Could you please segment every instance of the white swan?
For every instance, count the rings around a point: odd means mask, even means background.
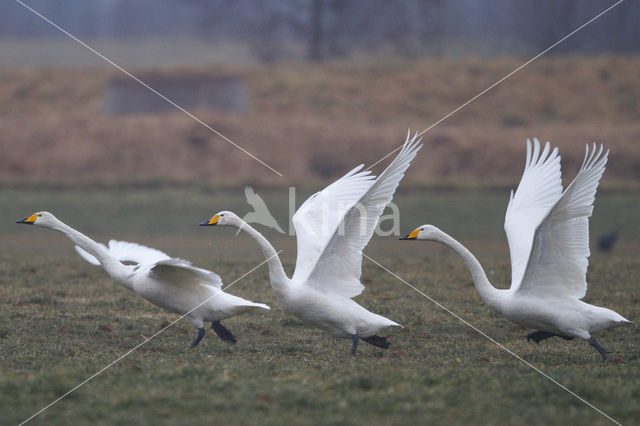
[[[292,221],[296,230],[298,251],[295,271],[291,279],[287,277],[275,250],[266,238],[232,212],[224,211],[218,213],[200,226],[234,226],[243,230],[256,240],[268,262],[271,285],[278,303],[287,312],[339,338],[352,338],[351,354],[355,354],[359,339],[377,347],[388,348],[390,342],[376,334],[389,327],[402,327],[397,323],[367,310],[351,299],[362,292],[364,288],[360,281],[362,261],[362,251],[372,236],[379,218],[420,147],[419,140],[408,138],[397,157],[377,179],[359,166],[334,183],[307,199],[294,215]]]
[[[586,279],[589,251],[588,217],[592,214],[595,193],[607,161],[608,151],[602,155],[603,146],[596,152],[596,144],[590,152],[588,144],[582,166],[572,183],[562,192],[560,161],[556,147],[551,153],[548,141],[541,154],[539,141],[534,138],[533,153],[531,142],[527,139],[527,159],[525,169],[516,193],[512,191],[505,218],[505,229],[509,243],[512,271],[510,290],[495,289],[488,280],[479,262],[465,247],[448,235],[432,225],[423,225],[400,239],[437,241],[450,247],[461,257],[472,275],[476,289],[485,303],[516,324],[539,330],[527,335],[527,340],[531,339],[537,342],[555,336],[568,340],[578,337],[588,341],[606,360],[606,352],[592,336],[608,328],[631,322],[614,311],[583,302],[587,287]]]
[[[236,340],[230,331],[219,322],[222,320],[257,308],[270,309],[267,305],[248,301],[222,291],[222,279],[214,272],[192,266],[188,261],[170,257],[161,251],[137,244],[111,240],[108,247],[91,239],[65,224],[49,212],[38,212],[25,219],[16,222],[45,227],[61,232],[76,244],[76,249],[83,258],[94,265],[102,265],[109,276],[119,284],[133,291],[150,302],[171,312],[185,315],[198,329],[198,334],[191,347],[197,346],[205,334],[203,321],[211,322],[212,328],[221,339],[234,344]],[[136,265],[126,265],[121,262],[132,262]]]

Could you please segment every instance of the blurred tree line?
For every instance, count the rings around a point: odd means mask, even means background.
[[[315,60],[350,57],[355,55],[392,52],[399,55],[452,54],[517,54],[543,50],[612,4],[614,0],[284,0],[273,1],[253,0],[87,0],[29,0],[28,4],[77,36],[89,38],[110,37],[164,37],[179,34],[189,34],[215,41],[235,40],[249,43],[260,59],[267,61],[280,59],[290,44],[304,45],[309,58]],[[640,1],[626,1],[557,48],[556,52],[600,53],[605,52],[638,52],[640,48]],[[63,36],[14,1],[8,1],[0,17],[0,37]]]

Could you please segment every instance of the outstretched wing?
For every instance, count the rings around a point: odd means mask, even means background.
[[[510,200],[506,211],[504,227],[509,244],[512,274],[511,289],[516,291],[520,284],[530,255],[536,229],[562,194],[562,187],[560,165],[560,158],[556,147],[550,153],[550,143],[546,143],[542,152],[538,139],[534,138],[533,147],[530,140],[527,140],[527,157],[524,171],[521,180],[515,193],[511,192]]]
[[[121,262],[135,262],[141,267],[149,266],[149,276],[166,284],[180,287],[187,286],[210,286],[221,289],[222,281],[219,275],[211,271],[193,266],[188,260],[173,258],[161,251],[139,244],[121,241],[111,240],[106,248],[110,255]],[[99,265],[98,259],[76,245],[75,247],[79,254],[90,263]],[[203,297],[209,294],[203,289]]]
[[[308,283],[325,291],[332,291],[345,297],[353,297],[361,293],[364,287],[360,282],[362,263],[362,251],[371,239],[380,216],[390,201],[405,172],[421,147],[420,143],[421,139],[417,139],[417,135],[412,138],[408,135],[404,145],[397,156],[368,189],[346,212],[337,228],[328,242],[310,274]]]
[[[101,244],[109,253],[112,257],[121,262],[132,262],[141,265],[148,265],[156,263],[162,260],[171,259],[171,257],[162,251],[138,244],[122,241],[110,240],[107,247]],[[87,252],[79,246],[75,246],[76,251],[87,261],[95,265],[100,265],[99,261],[92,255]]]
[[[346,213],[372,185],[375,178],[369,171],[360,171],[364,165],[359,165],[344,176],[321,191],[308,198],[296,212],[292,218],[292,222],[296,232],[297,244],[297,256],[295,272],[293,276],[293,280],[303,280],[307,278],[336,229],[340,224]]]
[[[221,276],[211,271],[205,269],[194,267],[189,261],[173,258],[158,261],[151,269],[149,273],[150,277],[156,279],[165,283],[180,286],[195,286],[199,285],[212,286],[221,290],[222,284]]]
[[[594,142],[591,152],[587,144],[584,161],[576,177],[568,187],[537,229],[526,270],[518,292],[534,292],[540,294],[552,294],[580,299],[585,296],[587,287],[586,275],[590,253],[588,219],[592,214],[595,195],[600,180],[604,172],[608,157],[608,151],[603,154],[603,146],[596,152],[596,145]]]

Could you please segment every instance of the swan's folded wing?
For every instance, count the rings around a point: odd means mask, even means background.
[[[320,256],[309,277],[309,283],[322,289],[331,291],[346,297],[353,297],[361,293],[364,288],[360,281],[362,265],[362,251],[371,239],[380,216],[390,201],[405,172],[421,147],[420,139],[408,137],[399,154],[358,201],[349,209]]]
[[[205,269],[194,267],[189,261],[173,258],[158,261],[150,270],[149,276],[162,282],[169,285],[198,287],[196,286],[211,286],[221,290],[222,284],[221,276],[211,271]]]
[[[292,222],[296,232],[297,244],[297,256],[295,272],[293,276],[293,280],[303,280],[307,278],[337,227],[339,226],[348,210],[354,205],[373,183],[374,176],[368,171],[360,171],[363,166],[359,165],[344,176],[321,191],[308,198],[292,217]]]
[[[560,158],[556,147],[550,152],[550,142],[546,143],[542,152],[538,140],[534,138],[533,148],[530,140],[527,140],[527,158],[524,172],[515,194],[512,191],[509,203],[506,211],[504,227],[509,244],[512,274],[511,289],[516,290],[522,279],[530,255],[536,229],[562,194],[562,187],[560,165]]]
[[[536,231],[529,261],[518,292],[534,292],[538,294],[551,294],[568,297],[583,298],[587,290],[586,275],[590,253],[588,219],[591,215],[596,191],[607,162],[608,151],[602,155],[603,147],[596,153],[595,143],[591,152],[587,146],[584,162],[576,177],[563,193],[561,198],[555,205]]]

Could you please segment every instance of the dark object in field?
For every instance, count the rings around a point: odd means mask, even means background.
[[[614,247],[618,239],[619,235],[617,231],[613,231],[608,233],[601,235],[598,241],[598,247],[600,251],[607,252],[611,251]]]

